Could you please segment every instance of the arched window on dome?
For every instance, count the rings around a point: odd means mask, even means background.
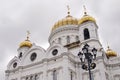
[[[86,27],[84,30],[84,40],[89,39],[90,38],[89,31]]]
[[[76,41],[79,41],[79,36],[74,37],[76,38]]]
[[[61,44],[61,38],[58,38],[58,43]]]
[[[70,36],[67,36],[67,44],[71,43],[70,42]]]

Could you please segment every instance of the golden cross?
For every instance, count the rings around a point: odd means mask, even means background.
[[[84,11],[85,16],[87,14],[85,5],[83,5]]]
[[[69,5],[67,5],[68,13],[69,16],[70,14],[70,9]]]
[[[27,40],[29,40],[30,33],[31,32],[27,31]]]

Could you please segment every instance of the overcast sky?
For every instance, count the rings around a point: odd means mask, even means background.
[[[103,46],[105,50],[107,46],[107,42],[110,46],[110,48],[111,48],[119,54],[120,52],[120,27],[120,0],[0,0],[0,64],[0,80],[4,80],[5,79],[5,75],[4,72],[6,69],[8,63],[12,58],[18,54],[17,52],[20,42],[24,41],[26,38],[26,31],[29,30],[31,34],[30,37],[31,42],[35,43],[40,46],[41,46],[46,49],[49,46],[48,42],[48,38],[50,34],[52,26],[54,25],[54,23],[63,18],[67,15],[67,10],[66,6],[69,5],[71,9],[70,8],[71,14],[74,18],[75,17],[79,19],[82,17],[83,13],[83,5],[86,5],[87,11],[89,15],[93,16],[96,20],[99,27],[99,29],[98,31],[100,40],[103,45]]]

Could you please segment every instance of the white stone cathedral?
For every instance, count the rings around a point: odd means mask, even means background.
[[[17,51],[18,51],[18,55],[16,56],[11,60],[10,61],[7,66],[7,70],[5,72],[5,76],[6,80],[89,80],[89,76],[88,71],[82,69],[81,67],[82,65],[78,56],[79,51],[82,51],[83,46],[87,43],[88,44],[89,44],[91,48],[94,48],[94,46],[97,50],[97,56],[95,61],[93,62],[96,63],[96,68],[92,70],[91,69],[92,75],[92,80],[120,80],[120,57],[113,51],[108,47],[109,48],[105,51],[101,44],[99,40],[98,33],[98,27],[95,19],[87,14],[85,10],[83,17],[79,19],[75,18],[70,15],[70,11],[68,11],[68,15],[64,18],[55,23],[53,27],[52,26],[52,30],[48,39],[50,45],[46,50],[39,46],[34,44],[35,43],[30,42],[29,37],[28,35],[27,38],[25,41],[21,42],[19,47]]]

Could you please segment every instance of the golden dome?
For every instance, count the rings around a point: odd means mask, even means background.
[[[69,25],[78,25],[78,20],[77,19],[72,17],[73,16],[68,15],[67,17],[61,20],[60,20],[54,24],[53,29],[52,27],[52,31],[62,26]]]
[[[59,22],[56,22],[52,28],[52,31],[60,27],[67,25],[78,25],[78,20],[70,15],[70,10],[69,12],[70,9],[68,5],[67,8],[68,6],[68,17],[67,15],[64,19],[57,21]]]
[[[78,22],[79,25],[85,22],[89,21],[96,22],[96,20],[92,17],[88,15],[87,14],[85,6],[83,6],[84,8],[84,15]]]
[[[19,46],[20,48],[23,47],[29,47],[29,49],[32,45],[32,44],[29,39],[29,35],[30,33],[31,32],[27,31],[27,39],[25,41],[21,42]]]
[[[109,45],[108,48],[106,52],[106,55],[109,57],[113,57],[117,56],[117,53],[113,51],[109,48]]]
[[[32,45],[32,43],[28,40],[26,40],[20,43],[20,47],[31,47]]]
[[[78,24],[81,24],[88,21],[96,22],[96,20],[92,17],[86,14],[78,21]]]

